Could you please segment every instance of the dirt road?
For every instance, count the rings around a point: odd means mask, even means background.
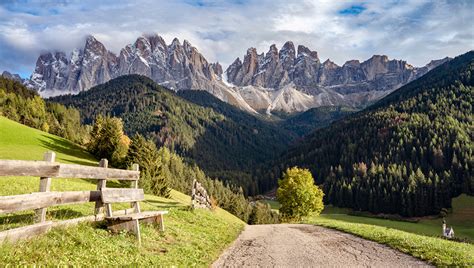
[[[428,266],[424,262],[380,244],[362,239],[352,235],[329,229],[312,225],[292,224],[279,224],[277,225],[249,225],[236,241],[212,266],[217,267],[322,267],[387,267]]]

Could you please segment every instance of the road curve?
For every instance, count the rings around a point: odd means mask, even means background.
[[[428,264],[408,255],[392,249],[386,246],[351,235],[334,230],[312,225],[300,224],[277,224],[273,225],[248,225],[244,231],[229,249],[227,249],[211,267],[410,267],[429,266]]]

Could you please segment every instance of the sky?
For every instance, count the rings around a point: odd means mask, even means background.
[[[402,59],[415,66],[423,66],[431,60],[448,56],[453,57],[474,49],[474,0],[392,0],[382,1],[302,0],[105,0],[0,0],[0,71],[7,70],[27,78],[33,72],[37,58],[44,51],[63,51],[68,54],[75,48],[84,46],[85,37],[91,33],[111,51],[117,54],[126,45],[134,42],[141,34],[158,33],[169,44],[175,36],[181,41],[188,40],[211,62],[219,61],[225,68],[238,57],[242,59],[248,47],[256,47],[259,53],[268,51],[270,45],[275,43],[279,49],[286,41],[291,40],[296,46],[300,44],[318,52],[321,61],[330,59],[340,65],[351,59],[365,60],[376,54],[388,55],[389,59]]]

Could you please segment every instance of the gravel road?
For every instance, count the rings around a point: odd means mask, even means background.
[[[409,267],[428,266],[428,264],[410,256],[383,245],[348,234],[314,225],[294,224],[278,224],[274,225],[248,225],[244,231],[229,249],[227,249],[211,267]]]

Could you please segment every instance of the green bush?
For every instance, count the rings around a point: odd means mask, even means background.
[[[318,186],[314,184],[314,180],[309,170],[296,167],[286,169],[282,179],[278,181],[279,187],[277,191],[277,198],[281,205],[280,211],[284,218],[293,219],[299,219],[310,214],[319,215],[324,208],[323,199],[324,193]]]

